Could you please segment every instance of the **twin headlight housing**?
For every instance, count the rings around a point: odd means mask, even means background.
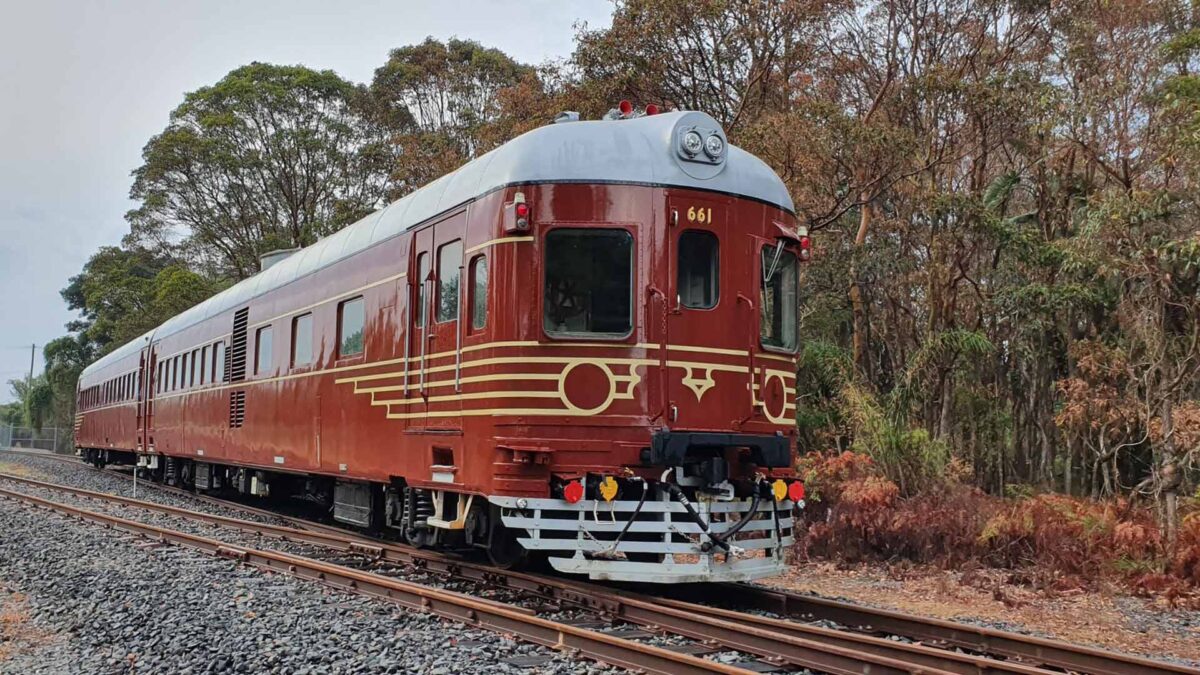
[[[679,132],[677,147],[679,156],[685,160],[702,163],[715,164],[721,163],[725,158],[727,144],[722,135],[716,130],[694,126],[682,128]]]

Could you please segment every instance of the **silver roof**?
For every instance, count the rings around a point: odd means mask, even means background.
[[[244,304],[262,293],[280,287],[399,234],[451,208],[501,188],[517,184],[565,182],[626,183],[684,187],[749,197],[793,213],[794,207],[785,185],[762,160],[734,146],[726,145],[725,161],[716,165],[684,161],[675,150],[680,131],[694,127],[725,136],[717,121],[700,112],[673,112],[624,120],[584,121],[547,125],[527,132],[383,208],[164,322],[152,335],[159,339]],[[111,352],[82,371],[85,375],[138,350],[148,334]]]

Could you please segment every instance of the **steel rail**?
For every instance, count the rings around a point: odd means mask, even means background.
[[[530,592],[546,598],[597,611],[611,617],[764,657],[772,661],[846,675],[868,672],[942,672],[966,675],[1045,675],[1046,671],[1017,663],[1011,663],[919,645],[902,643],[856,633],[736,613],[706,606],[681,603],[666,606],[662,600],[602,587],[504,570],[452,559],[440,554],[361,537],[343,531],[309,530],[246,521],[0,473],[1,479],[142,508],[291,541],[313,544],[393,563],[409,564],[421,569],[489,585]]]
[[[460,594],[284,553],[252,549],[229,544],[210,538],[151,525],[54,502],[17,491],[0,488],[0,497],[19,501],[155,540],[184,546],[219,557],[229,558],[257,567],[323,583],[343,590],[372,596],[480,628],[517,636],[527,641],[558,650],[574,650],[587,658],[628,669],[667,675],[675,673],[711,673],[740,674],[752,671],[530,615],[513,607]]]
[[[729,599],[735,607],[762,610],[805,621],[822,618],[860,631],[902,636],[926,643],[924,649],[981,659],[986,658],[949,651],[956,648],[1006,659],[1011,661],[986,660],[1010,669],[1046,667],[1094,675],[1199,675],[1200,669],[1061,641],[864,606],[748,584],[707,585],[704,589],[669,587],[662,590],[678,599],[659,597],[649,598],[586,582],[563,581],[558,578],[519,574],[447,559],[428,551],[419,551],[413,555],[427,562],[413,562],[442,573],[463,575],[480,581],[539,593],[575,604],[586,605],[595,597],[643,599],[695,615],[701,614],[762,626],[793,635],[797,626],[832,633],[829,640],[871,636],[844,630],[823,629],[789,621],[782,621],[695,604],[694,600]],[[207,502],[280,519],[301,528],[354,537],[370,545],[380,545],[380,541],[331,526],[157,484],[149,485],[202,499]],[[76,458],[24,451],[29,455],[80,465]],[[601,601],[593,605],[617,617],[622,613],[621,606]],[[984,670],[965,670],[948,662],[939,667],[957,672],[995,672]],[[879,640],[888,645],[903,645],[890,640]],[[815,633],[805,633],[809,638],[820,639]],[[126,474],[110,472],[128,479]]]
[[[794,618],[829,620],[848,627],[937,643],[981,653],[991,654],[1070,671],[1095,675],[1198,675],[1200,670],[1182,665],[1034,636],[1019,634],[996,629],[913,615],[897,611],[870,607],[744,583],[722,584],[722,595],[736,598],[738,606],[762,610]],[[677,597],[688,598],[687,590]]]

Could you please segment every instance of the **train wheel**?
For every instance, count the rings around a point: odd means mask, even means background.
[[[407,531],[405,537],[408,543],[418,548],[430,548],[435,544],[436,534],[430,527],[419,527]]]
[[[523,565],[527,556],[527,552],[518,542],[517,534],[513,531],[498,523],[493,526],[487,551],[488,557],[492,564],[502,569],[512,569]]]

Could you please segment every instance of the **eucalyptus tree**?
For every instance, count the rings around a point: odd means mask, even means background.
[[[392,49],[386,62],[376,70],[369,89],[375,118],[387,131],[395,152],[390,174],[390,195],[397,196],[417,188],[532,127],[549,122],[550,110],[535,105],[530,109],[527,102],[543,99],[546,91],[537,68],[519,63],[498,49],[485,47],[474,41],[451,39],[445,43],[429,37],[423,43]]]
[[[141,204],[126,215],[132,229],[127,242],[167,250],[216,275],[242,279],[258,272],[258,257],[270,249],[308,245],[381,206],[388,169],[393,156],[367,105],[365,90],[328,71],[255,63],[235,69],[215,84],[190,93],[171,114],[168,127],[145,145],[142,165],[135,172],[131,196]]]

